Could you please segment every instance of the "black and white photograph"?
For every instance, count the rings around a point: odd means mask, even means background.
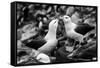
[[[12,33],[11,54],[11,64],[14,65],[22,65],[20,66],[27,65],[32,65],[51,64],[72,63],[89,62],[96,61],[98,60],[97,53],[98,46],[97,45],[97,23],[97,6],[82,5],[64,4],[49,3],[29,2],[12,2],[11,9],[11,27]]]

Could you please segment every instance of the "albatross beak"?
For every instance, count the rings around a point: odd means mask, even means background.
[[[60,15],[59,20],[62,20],[63,18],[63,16],[61,16]]]
[[[56,19],[56,22],[55,20],[54,25],[58,26],[58,21],[60,20]]]

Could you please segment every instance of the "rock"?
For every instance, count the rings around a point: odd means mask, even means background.
[[[66,11],[66,15],[67,15],[71,16],[74,12],[75,8],[74,10],[74,7],[68,7]]]
[[[78,12],[74,12],[76,13],[72,14],[71,18],[72,22],[77,23],[81,22],[83,20],[80,18],[80,14]]]

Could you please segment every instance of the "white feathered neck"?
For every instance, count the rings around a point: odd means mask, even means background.
[[[52,21],[49,23],[49,28],[48,32],[45,37],[44,39],[49,40],[55,40],[56,38],[56,34],[58,23],[59,22],[54,23],[56,22]]]

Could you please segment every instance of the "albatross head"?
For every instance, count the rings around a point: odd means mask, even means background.
[[[71,18],[67,15],[62,16],[61,18],[66,25],[68,23],[71,22]]]
[[[49,30],[56,30],[58,26],[58,19],[54,19],[56,20],[52,20],[49,24]]]
[[[48,40],[56,39],[56,33],[58,25],[58,19],[56,19],[52,20],[49,24],[49,29],[47,35],[46,33],[45,39]],[[52,37],[54,38],[51,38]]]

